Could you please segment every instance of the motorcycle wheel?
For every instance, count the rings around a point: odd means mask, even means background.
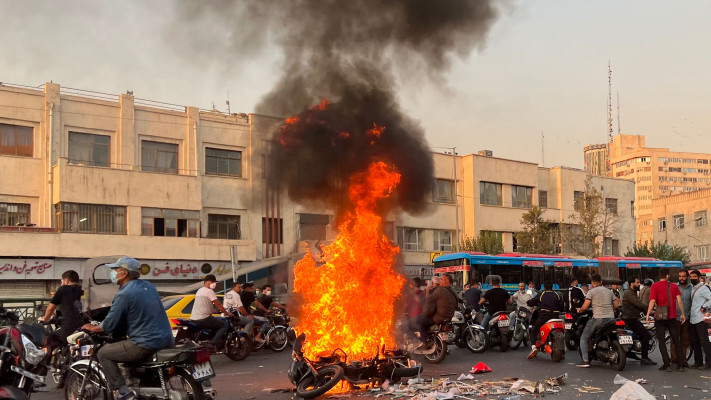
[[[509,347],[509,343],[507,339],[503,339],[501,343],[499,344],[499,348],[500,352],[504,352],[508,351]]]
[[[478,329],[468,328],[466,333],[465,342],[466,346],[468,350],[474,353],[483,353],[488,346],[488,337],[485,332]]]
[[[240,361],[245,359],[251,352],[251,348],[252,346],[250,341],[247,337],[243,342],[238,334],[233,336],[229,336],[227,341],[225,345],[225,353],[231,360],[236,361]]]
[[[288,336],[287,332],[285,328],[275,328],[269,332],[267,340],[271,349],[276,352],[280,352],[284,350],[288,344]]]
[[[567,349],[573,351],[578,350],[579,348],[579,338],[578,338],[570,331],[566,331],[565,334],[565,344]]]
[[[181,398],[184,398],[183,394],[187,394],[189,400],[204,400],[206,397],[202,385],[196,381],[189,372],[183,369],[179,369],[167,382],[168,390],[178,392]]]
[[[618,371],[622,371],[625,367],[626,363],[626,353],[623,346],[616,340],[612,342],[612,347],[617,354],[617,363],[611,364],[614,370]]]
[[[83,397],[79,396],[81,390],[82,382],[88,368],[86,365],[79,365],[69,371],[65,385],[65,399],[99,400],[108,400],[114,397],[110,390],[108,390],[107,383],[101,379],[96,370],[92,368],[89,373],[84,391]]]
[[[555,363],[556,363],[560,362],[563,358],[565,353],[565,351],[561,349],[562,350],[553,350],[551,354],[552,361]]]
[[[517,324],[511,341],[511,349],[515,350],[518,349],[523,342],[525,337],[525,329],[523,329],[521,324]]]
[[[436,364],[440,363],[446,357],[447,351],[447,344],[438,336],[436,336],[432,339],[435,341],[435,345],[436,349],[433,353],[424,355],[425,360],[429,363]]]
[[[306,399],[314,398],[322,395],[329,391],[332,388],[342,379],[344,372],[343,368],[338,365],[329,365],[317,371],[317,376],[311,375],[300,381],[297,386],[296,390],[297,396]]]

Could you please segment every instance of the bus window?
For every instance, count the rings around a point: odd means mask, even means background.
[[[569,278],[572,273],[572,267],[555,267],[555,275],[554,284],[558,284],[560,288],[565,288],[569,286]]]
[[[573,266],[572,269],[572,273],[576,278],[580,284],[587,284],[591,282],[591,276],[598,273],[598,268],[594,267],[581,267]]]
[[[540,288],[544,280],[544,268],[540,266],[524,266],[523,269],[523,281],[528,285],[529,282],[534,282],[536,288]]]
[[[491,266],[487,265],[471,265],[472,273],[472,277],[474,281],[478,281],[482,285],[485,281],[486,277],[490,274],[490,270]]]
[[[522,266],[512,265],[491,265],[491,274],[500,276],[502,280],[502,284],[518,284],[521,280],[522,270]]]

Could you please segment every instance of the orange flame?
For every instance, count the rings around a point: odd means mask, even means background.
[[[392,270],[399,248],[393,245],[382,232],[381,219],[374,211],[379,200],[388,197],[400,181],[400,175],[384,162],[374,162],[366,171],[354,174],[350,179],[349,196],[355,209],[348,212],[339,227],[340,232],[334,242],[323,247],[322,265],[318,266],[313,254],[309,252],[295,266],[294,291],[300,294],[304,301],[301,318],[296,328],[297,332],[306,334],[305,354],[308,358],[316,359],[318,355],[329,354],[337,348],[344,349],[350,361],[371,358],[377,354],[379,346],[394,347],[395,342],[391,334],[394,315],[394,305],[404,283],[404,278]]]

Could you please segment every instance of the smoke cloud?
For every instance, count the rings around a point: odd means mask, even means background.
[[[465,57],[485,44],[487,33],[498,15],[493,0],[243,0],[206,0],[198,2],[183,0],[174,11],[181,20],[181,28],[191,24],[196,28],[182,33],[180,43],[191,45],[202,58],[231,62],[252,58],[273,44],[281,50],[282,60],[281,77],[256,107],[257,113],[282,117],[299,116],[279,131],[270,159],[270,177],[274,183],[286,188],[294,201],[323,200],[340,209],[347,197],[342,191],[349,176],[377,160],[390,162],[403,176],[397,194],[396,205],[410,212],[422,211],[434,183],[432,159],[420,126],[401,112],[397,102],[395,77],[398,71],[407,71],[418,79],[439,79],[448,69],[454,57]],[[385,127],[381,134],[373,135],[373,127]],[[314,106],[324,99],[330,99],[328,106]]]

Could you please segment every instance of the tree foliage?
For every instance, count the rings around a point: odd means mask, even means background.
[[[517,243],[517,251],[524,253],[547,254],[554,254],[555,250],[552,235],[551,221],[543,217],[543,210],[535,204],[529,211],[522,216],[521,221],[522,231],[516,233]]]
[[[587,175],[585,182],[585,190],[579,198],[575,201],[573,214],[569,218],[568,223],[562,231],[565,249],[588,258],[595,258],[601,256],[604,239],[613,236],[616,219],[616,215],[608,210],[605,204],[604,194],[592,185],[592,175]]]
[[[502,253],[504,252],[502,240],[501,240],[496,232],[481,230],[477,237],[469,236],[464,236],[454,250],[457,251],[467,251],[482,252],[493,255]]]
[[[676,245],[671,245],[666,242],[662,243],[657,243],[653,241],[642,244],[635,243],[632,248],[628,248],[625,254],[628,257],[652,257],[660,260],[671,261],[680,261],[685,265],[690,262],[690,256],[687,249],[684,247]]]

